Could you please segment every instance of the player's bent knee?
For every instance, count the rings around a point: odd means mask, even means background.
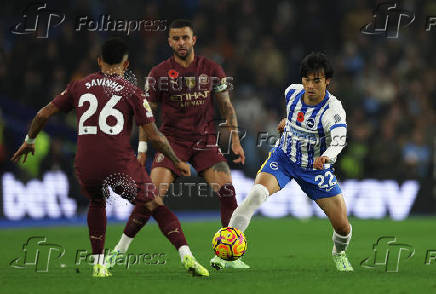
[[[219,192],[221,189],[226,183],[224,182],[220,182],[214,179],[215,180],[209,181],[205,180],[207,181],[209,185],[215,193],[219,193]],[[228,183],[232,183],[230,182],[232,181],[228,182]]]
[[[158,194],[158,196],[163,197],[165,197],[167,194],[169,189],[173,182],[156,182],[155,186],[156,186]]]
[[[152,169],[150,176],[153,183],[156,187],[160,196],[165,196],[167,193],[172,182],[173,183],[175,179],[175,178],[171,170],[167,168],[161,167],[156,167]]]
[[[213,187],[214,189],[216,188],[218,192],[224,185],[228,184],[232,184],[232,180],[231,176],[217,176],[215,179],[215,183],[213,183]]]
[[[280,190],[280,187],[276,178],[276,177],[270,174],[265,172],[262,172],[257,175],[255,180],[255,184],[259,184],[265,187],[268,191],[269,192],[268,195],[274,194]]]
[[[217,192],[226,184],[232,183],[232,179],[231,175],[230,170],[227,163],[225,162],[220,162],[202,172],[201,174],[215,192]]]
[[[158,207],[164,205],[164,204],[161,198],[160,197],[156,197],[156,198],[152,200],[145,203],[144,205],[147,210],[151,212],[152,211]]]

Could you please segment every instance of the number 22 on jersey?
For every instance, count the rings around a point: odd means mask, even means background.
[[[113,107],[119,102],[122,97],[117,95],[112,95],[111,99],[107,102],[100,112],[98,122],[100,130],[106,134],[111,135],[117,135],[123,130],[124,122],[123,113]],[[85,127],[85,121],[95,114],[98,106],[98,101],[95,95],[88,93],[82,95],[79,99],[78,103],[78,107],[83,107],[85,102],[89,102],[89,106],[88,110],[84,112],[80,118],[79,122],[78,131],[78,135],[93,135],[97,134],[97,126],[87,125]],[[107,119],[110,115],[116,119],[116,124],[112,126],[107,125]]]
[[[334,175],[329,171],[328,171],[323,175],[317,175],[315,178],[315,182],[319,182],[318,184],[319,188],[324,189],[325,189],[328,191],[330,191],[337,183],[334,179]],[[328,184],[326,181],[328,177]],[[324,183],[325,182],[327,183]]]

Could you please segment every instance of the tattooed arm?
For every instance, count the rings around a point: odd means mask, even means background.
[[[236,113],[232,104],[230,100],[229,93],[228,91],[223,91],[216,93],[216,101],[217,101],[221,116],[226,120],[225,124],[221,126],[223,126],[230,129],[231,133],[232,150],[234,154],[240,156],[236,159],[232,161],[236,163],[242,162],[240,163],[245,164],[245,158],[244,151],[240,143],[237,118]]]

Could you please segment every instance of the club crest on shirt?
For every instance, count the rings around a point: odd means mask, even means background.
[[[306,127],[309,129],[314,129],[315,125],[315,121],[314,118],[310,118],[308,119],[307,119],[306,123]]]
[[[158,153],[156,157],[156,160],[154,160],[158,163],[162,162],[164,158],[164,154],[160,153]]]
[[[274,170],[278,170],[278,163],[276,162],[271,162],[270,164],[270,168]]]
[[[339,114],[335,114],[334,116],[335,122],[336,123],[340,122],[341,120],[341,118]]]
[[[208,84],[209,80],[208,76],[206,74],[202,73],[199,77],[199,84],[206,85]]]
[[[196,78],[194,77],[184,77],[186,86],[190,89],[193,89],[195,87],[196,83]]]

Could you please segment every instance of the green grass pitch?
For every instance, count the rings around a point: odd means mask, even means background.
[[[0,293],[95,293],[252,293],[436,293],[436,256],[430,265],[425,264],[427,250],[432,249],[436,251],[436,217],[418,217],[399,222],[387,220],[362,220],[352,219],[353,229],[353,237],[349,250],[349,257],[355,271],[351,273],[337,272],[331,259],[331,228],[327,220],[311,219],[303,221],[292,218],[272,219],[256,217],[246,232],[248,243],[248,250],[243,260],[253,267],[248,270],[230,270],[216,271],[208,266],[208,261],[212,257],[211,238],[219,228],[219,222],[186,222],[182,224],[191,248],[198,260],[210,269],[210,278],[191,277],[182,267],[177,252],[161,234],[155,223],[149,224],[140,232],[130,248],[129,253],[166,253],[166,263],[158,265],[132,265],[127,271],[124,266],[119,266],[112,270],[113,276],[105,279],[96,279],[91,277],[91,267],[86,264],[76,266],[74,262],[77,249],[90,249],[87,227],[70,227],[15,229],[0,229],[1,242],[0,259]],[[35,272],[35,267],[13,268],[8,264],[15,258],[23,255],[22,244],[31,236],[47,236],[47,242],[62,245],[65,249],[65,254],[61,259],[66,266],[62,268],[55,262],[51,263],[48,272]],[[395,236],[398,243],[411,245],[415,250],[415,255],[408,259],[402,253],[398,272],[385,272],[385,268],[381,266],[371,269],[361,267],[360,262],[373,253],[372,246],[380,236]],[[111,249],[118,240],[123,228],[122,224],[108,224],[106,247]]]

